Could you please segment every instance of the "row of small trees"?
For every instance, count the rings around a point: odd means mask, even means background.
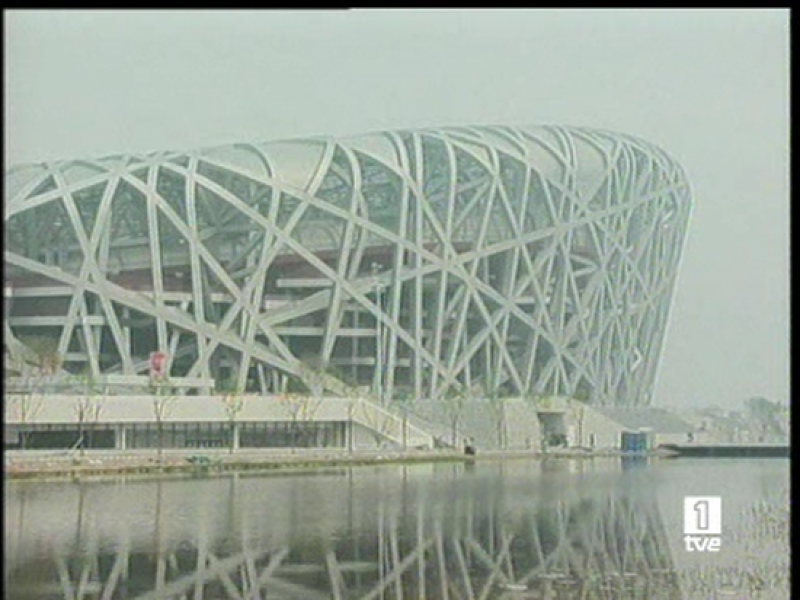
[[[99,423],[106,394],[90,371],[74,376],[64,376],[58,377],[62,362],[53,342],[47,338],[33,338],[25,341],[32,353],[18,372],[18,390],[8,398],[22,426],[34,421],[43,405],[45,395],[52,391],[57,379],[60,386],[67,386],[78,392],[74,397],[74,407],[78,430],[78,436],[75,447],[81,455],[85,452],[86,438],[92,435],[95,425]],[[152,410],[156,428],[156,444],[159,461],[163,457],[165,421],[169,419],[178,396],[176,389],[167,376],[152,378],[149,388],[152,399]],[[312,419],[322,401],[322,382],[318,381],[316,393],[310,394],[299,391],[297,383],[293,383],[293,389],[282,395],[282,399],[292,421],[296,443],[299,421]],[[215,391],[223,404],[228,423],[230,452],[234,450],[234,430],[237,417],[244,407],[245,391],[238,387],[234,377],[216,382]],[[20,449],[27,448],[30,433],[23,428],[20,434]],[[315,374],[304,366],[301,376],[304,381],[314,380]]]
[[[471,391],[463,386],[454,386],[448,389],[441,401],[442,401],[451,431],[451,442],[455,447],[458,443],[463,424],[463,418],[466,407],[480,399],[488,403],[494,430],[495,440],[499,448],[504,449],[508,447],[509,441],[509,435],[506,409],[507,403],[513,396],[506,395],[486,385],[479,385]],[[582,404],[590,401],[587,394],[577,394],[571,397],[580,403],[575,412],[575,418],[578,429],[579,439],[583,440],[583,427],[585,416],[585,410]],[[528,396],[527,400],[539,409],[546,408],[552,396],[541,394]]]
[[[32,421],[41,406],[45,389],[51,385],[60,368],[62,362],[52,342],[44,337],[26,341],[32,353],[27,370],[23,374],[22,392],[13,397],[22,424]],[[458,446],[463,426],[463,419],[466,406],[478,398],[486,399],[490,408],[498,447],[505,448],[508,443],[508,432],[505,406],[507,397],[483,384],[474,390],[459,385],[451,387],[441,399],[449,426],[452,446]],[[299,431],[298,422],[311,420],[321,405],[327,372],[321,367],[302,362],[298,375],[290,379],[286,391],[281,398],[291,420],[295,446]],[[78,426],[78,448],[83,452],[86,429],[91,433],[94,425],[99,422],[105,394],[89,371],[73,379],[81,389],[74,402]],[[163,455],[164,425],[170,414],[177,396],[175,389],[167,377],[153,379],[151,383],[152,405],[156,428],[158,459]],[[236,419],[244,407],[245,391],[239,387],[234,377],[217,382],[216,391],[223,404],[228,423],[230,452],[234,452]],[[361,404],[364,418],[375,431],[376,445],[384,438],[391,424],[391,416],[375,411],[368,411]],[[352,422],[359,404],[352,401],[361,396],[354,386],[345,386],[345,393],[350,396],[349,417]],[[27,434],[23,430],[19,446],[26,448]],[[407,413],[403,404],[404,440],[407,427]],[[543,397],[532,397],[531,401],[541,404]],[[579,428],[583,421],[581,413],[578,417]]]
[[[20,370],[18,388],[8,398],[22,425],[33,422],[43,406],[45,396],[57,382],[61,385],[71,385],[79,390],[73,405],[78,427],[78,438],[75,445],[79,452],[83,453],[86,437],[94,434],[94,426],[99,422],[102,409],[103,392],[90,372],[68,378],[59,376],[61,361],[55,353],[37,354],[37,358]],[[26,449],[30,434],[23,429],[20,433],[20,449]]]
[[[51,387],[61,367],[62,360],[53,341],[44,337],[30,337],[20,346],[28,351],[26,355],[20,356],[18,364],[13,367],[3,370],[5,375],[16,375],[18,380],[18,387],[10,398],[10,403],[17,412],[20,421],[23,425],[31,421],[35,418],[42,406],[45,392]],[[28,432],[20,431],[20,447],[24,449],[27,445],[28,439]]]
[[[505,407],[507,398],[497,391],[490,389],[485,386],[480,386],[477,393],[469,390],[462,386],[454,386],[449,388],[442,399],[445,411],[451,431],[451,442],[452,446],[458,446],[463,424],[463,417],[466,406],[480,398],[485,399],[488,403],[491,413],[498,448],[506,448],[508,441],[508,433]]]

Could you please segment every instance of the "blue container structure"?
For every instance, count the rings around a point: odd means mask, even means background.
[[[648,433],[645,431],[634,432],[626,431],[621,433],[621,451],[628,453],[646,453],[648,450]]]

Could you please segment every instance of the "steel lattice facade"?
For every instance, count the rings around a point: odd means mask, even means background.
[[[167,352],[171,378],[234,379],[239,386],[266,393],[282,390],[291,375],[306,379],[325,370],[324,386],[334,393],[354,385],[373,390],[380,398],[437,398],[457,388],[507,395],[562,394],[625,407],[650,403],[691,206],[690,188],[682,167],[657,147],[627,135],[581,128],[496,126],[385,132],[344,139],[315,138],[258,144],[238,144],[190,152],[168,152],[15,167],[6,172],[5,235],[6,335],[18,340],[33,335],[53,337],[71,372],[146,374],[151,351]]]

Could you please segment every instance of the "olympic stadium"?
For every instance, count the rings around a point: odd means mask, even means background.
[[[632,136],[592,129],[554,126],[476,126],[390,131],[340,139],[325,137],[229,145],[192,151],[172,151],[17,166],[7,170],[4,210],[5,350],[7,367],[24,373],[30,339],[51,340],[63,374],[87,373],[107,381],[133,384],[147,379],[152,352],[164,352],[169,380],[192,394],[207,393],[224,381],[247,393],[274,394],[298,385],[336,395],[358,388],[384,404],[395,398],[435,400],[454,393],[569,396],[600,405],[641,408],[651,401],[691,208],[691,190],[683,168],[660,148]]]

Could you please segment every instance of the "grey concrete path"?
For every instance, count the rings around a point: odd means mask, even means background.
[[[592,452],[581,449],[563,449],[542,453],[530,450],[484,451],[472,457],[451,449],[429,450],[361,449],[352,452],[339,448],[294,449],[271,448],[267,449],[240,449],[233,453],[226,449],[197,449],[165,450],[160,454],[153,449],[120,452],[113,450],[91,450],[84,453],[57,451],[6,451],[4,458],[4,473],[10,479],[87,478],[99,477],[185,475],[208,473],[350,466],[450,461],[482,462],[518,459],[536,459],[621,457],[621,452]],[[664,453],[652,452],[649,456],[658,457]]]

